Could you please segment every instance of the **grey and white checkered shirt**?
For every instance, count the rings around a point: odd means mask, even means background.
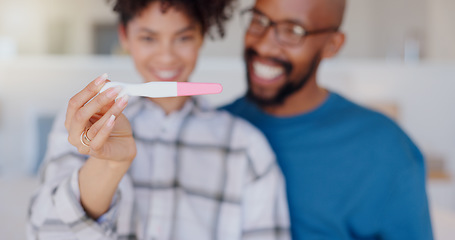
[[[137,146],[137,156],[129,170],[120,183],[108,212],[96,221],[87,216],[79,202],[78,171],[88,157],[79,154],[67,141],[67,133],[64,127],[64,113],[57,118],[49,139],[49,145],[45,161],[42,167],[42,184],[32,199],[30,205],[27,232],[28,239],[161,239],[189,239],[193,240],[216,239],[289,239],[289,221],[283,179],[271,150],[263,135],[249,124],[224,112],[215,111],[205,107],[199,99],[193,98],[185,103],[183,110],[167,115],[156,104],[144,98],[132,98],[124,113],[130,121]]]

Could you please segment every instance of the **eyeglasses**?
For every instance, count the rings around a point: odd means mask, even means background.
[[[294,46],[299,44],[305,36],[324,33],[329,32],[337,32],[339,27],[335,27],[311,31],[307,31],[304,27],[294,22],[290,21],[283,21],[275,22],[271,20],[266,16],[258,11],[254,9],[247,9],[241,12],[242,21],[244,26],[247,27],[247,33],[253,35],[258,36],[262,36],[268,31],[269,27],[273,27],[276,39],[281,45]]]

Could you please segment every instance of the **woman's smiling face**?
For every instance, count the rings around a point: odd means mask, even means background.
[[[194,69],[197,61],[199,51],[203,43],[203,35],[200,24],[192,19],[183,11],[172,6],[163,13],[162,6],[160,2],[153,2],[146,7],[143,11],[128,22],[126,27],[121,26],[119,32],[122,45],[131,55],[134,61],[136,68],[146,82],[161,81],[174,81],[183,82],[187,81]]]

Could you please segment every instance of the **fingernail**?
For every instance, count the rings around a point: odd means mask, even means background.
[[[96,79],[95,84],[96,85],[98,86],[105,82],[108,78],[108,74],[106,73],[103,74],[99,77]]]
[[[119,99],[118,102],[119,105],[122,106],[126,105],[128,101],[129,97],[128,95],[125,95]]]
[[[120,86],[115,86],[117,87],[111,88],[109,89],[106,95],[107,95],[108,98],[113,98],[119,94],[122,89]]]
[[[112,114],[108,120],[106,125],[108,126],[106,127],[111,127],[113,125],[115,118],[114,114],[113,116]]]

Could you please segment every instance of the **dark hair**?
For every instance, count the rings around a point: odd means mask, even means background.
[[[119,14],[121,24],[126,26],[128,22],[142,12],[147,6],[153,2],[160,2],[161,4],[162,11],[165,12],[172,6],[184,11],[191,18],[199,22],[202,28],[202,33],[204,34],[208,33],[213,39],[212,27],[216,27],[219,36],[224,38],[225,32],[225,28],[224,26],[225,22],[231,18],[233,14],[235,0],[114,0],[115,4],[113,10]]]

